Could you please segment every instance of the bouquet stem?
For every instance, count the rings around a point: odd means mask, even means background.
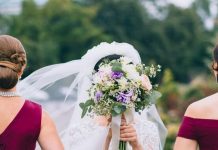
[[[123,141],[120,141],[119,144],[119,150],[126,150],[126,147],[127,143]]]

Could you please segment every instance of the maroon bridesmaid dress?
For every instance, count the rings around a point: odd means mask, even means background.
[[[218,150],[218,120],[210,119],[201,119],[184,116],[183,121],[181,125],[178,133],[178,137],[182,137],[188,139],[196,140],[199,146],[200,150]]]
[[[41,106],[33,102],[26,100],[20,111],[18,113],[14,119],[9,125],[3,132],[0,136],[0,150],[34,150],[36,146],[36,143],[40,133],[41,125],[41,121],[42,111]]]

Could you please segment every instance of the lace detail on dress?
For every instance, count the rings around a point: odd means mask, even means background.
[[[87,149],[91,150],[95,150],[99,149],[99,150],[103,149],[103,146],[105,142],[107,134],[108,134],[108,127],[103,126],[99,126],[97,123],[93,122],[81,122],[83,123],[78,123],[70,126],[65,132],[64,136],[63,137],[63,143],[65,147],[66,150],[87,150]],[[149,121],[144,120],[146,121],[137,121],[134,125],[135,128],[138,136],[138,138],[143,148],[143,150],[160,150],[160,142],[159,137],[158,130],[155,124]],[[132,150],[131,146],[128,143],[127,148],[127,150]],[[110,150],[111,150],[111,144],[109,149]]]
[[[63,138],[63,143],[65,147],[66,150],[74,150],[77,146],[77,148],[87,142],[84,141],[89,141],[93,140],[92,136],[98,136],[99,131],[100,133],[106,130],[107,128],[108,127],[99,126],[99,125],[95,123],[90,121],[91,122],[84,122],[75,124],[70,126],[65,132]],[[101,140],[100,138],[99,140]]]
[[[160,150],[160,142],[159,135],[157,127],[153,122],[149,121],[138,121],[134,126],[136,130],[138,137],[142,147],[143,147],[143,150]]]
[[[78,124],[75,124],[71,126],[72,127],[67,130],[68,131],[67,135],[68,133],[68,136],[70,136],[71,143],[72,145],[74,144],[78,144],[78,143],[82,141],[80,140],[85,140],[90,134],[92,132],[96,129],[97,126],[93,123],[82,123]]]

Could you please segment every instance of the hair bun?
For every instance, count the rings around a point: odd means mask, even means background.
[[[20,41],[17,39],[11,36],[7,35],[0,35],[0,60],[2,65],[1,69],[0,78],[0,88],[3,89],[10,89],[16,86],[18,79],[19,74],[17,74],[22,72],[22,68],[26,63],[26,54],[24,49]]]
[[[14,63],[23,65],[24,60],[22,56],[22,54],[16,53],[14,54],[12,54],[10,58],[11,62],[15,62]]]

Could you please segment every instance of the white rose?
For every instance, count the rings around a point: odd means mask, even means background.
[[[130,58],[126,57],[122,57],[119,59],[123,62],[122,63],[126,65],[127,64],[131,63],[132,61]]]
[[[135,65],[131,64],[127,65],[123,65],[123,70],[128,74],[126,74],[128,79],[133,80],[139,82],[137,81],[141,81],[140,75],[139,74],[136,70],[136,69]]]

